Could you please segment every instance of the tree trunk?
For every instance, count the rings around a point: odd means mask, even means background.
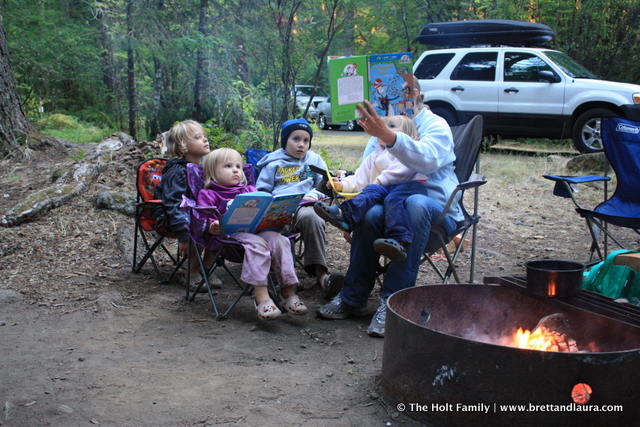
[[[157,135],[161,133],[159,118],[160,111],[162,100],[162,87],[164,75],[164,69],[163,60],[160,54],[156,54],[153,58],[154,64],[154,77],[153,94],[152,107],[149,130],[149,137],[153,139]],[[161,53],[163,51],[164,43],[164,34],[158,34],[158,46]],[[163,1],[159,1],[157,5],[157,9],[159,13],[163,11],[164,7]]]
[[[23,143],[27,142],[26,135],[34,130],[29,123],[25,115],[18,95],[6,41],[6,33],[2,21],[2,17],[0,14],[0,123],[0,152],[3,156],[8,154],[13,155],[18,154]]]
[[[206,48],[201,43],[198,49],[196,67],[194,89],[194,119],[203,123],[205,120],[202,102],[202,98],[206,92],[206,84],[208,64],[208,60]],[[208,35],[207,26],[208,0],[200,0],[199,26],[198,29],[204,38]]]
[[[135,84],[135,79],[133,39],[133,19],[132,15],[133,11],[133,0],[130,0],[127,4],[127,30],[128,34],[127,37],[128,41],[127,54],[127,68],[128,86],[129,116],[128,124],[129,134],[136,140],[136,107]]]
[[[115,114],[118,118],[118,123],[122,124],[122,113],[120,109],[120,105],[118,98],[118,85],[116,75],[116,66],[114,46],[111,33],[111,27],[108,16],[104,14],[102,9],[97,8],[95,13],[96,19],[99,23],[99,39],[101,44],[102,76],[102,80],[106,90],[104,97],[107,114]]]

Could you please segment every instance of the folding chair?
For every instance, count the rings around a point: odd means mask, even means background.
[[[156,188],[161,182],[163,169],[166,164],[167,160],[158,158],[154,158],[143,161],[138,167],[136,184],[137,194],[135,220],[135,230],[133,246],[133,252],[132,271],[137,274],[147,261],[151,260],[156,276],[161,283],[170,281],[187,258],[180,259],[176,253],[175,257],[164,244],[165,238],[176,239],[176,235],[171,232],[168,226],[169,222],[161,200],[157,200],[154,193]],[[162,249],[169,258],[173,266],[173,270],[167,279],[164,281],[154,255],[157,248]],[[139,240],[146,250],[138,261],[138,250]],[[150,243],[147,235],[153,236],[153,243]]]
[[[251,148],[246,150],[245,155],[247,162],[253,166],[255,179],[259,176],[259,171],[257,167],[257,163],[265,156],[271,151],[260,149]]]
[[[592,238],[589,260],[593,259],[594,253],[597,252],[599,259],[604,259],[608,251],[607,237],[617,244],[620,248],[627,249],[609,230],[607,224],[611,224],[622,228],[631,229],[640,235],[640,193],[637,188],[640,181],[640,123],[614,117],[606,117],[601,120],[602,143],[607,161],[615,173],[617,180],[616,188],[612,196],[608,199],[607,182],[612,178],[605,176],[569,176],[543,175],[543,177],[555,182],[553,194],[560,197],[571,198],[576,207],[576,212],[585,219]],[[574,185],[595,181],[605,181],[604,201],[592,209],[585,208],[580,204],[575,195]],[[604,256],[598,242],[600,232],[604,233]]]
[[[471,230],[471,255],[469,283],[473,283],[474,276],[476,249],[476,230],[480,217],[478,213],[478,188],[486,183],[484,176],[479,173],[479,157],[484,133],[483,116],[477,114],[468,123],[451,126],[454,144],[454,152],[456,157],[455,170],[459,183],[450,196],[442,213],[432,225],[429,237],[419,264],[428,262],[445,284],[453,274],[457,283],[461,283],[455,264],[456,260],[463,249],[463,243]],[[461,221],[457,222],[455,230],[451,233],[447,233],[445,227],[440,224],[453,203],[457,203],[464,217]],[[474,189],[473,214],[469,214],[464,204],[464,192],[469,189]],[[440,249],[443,253],[448,265],[444,273],[431,258]],[[384,262],[377,267],[377,276],[379,283],[390,267],[392,263],[384,257]],[[447,246],[458,235],[461,239],[452,255]],[[472,171],[476,166],[476,173]]]
[[[189,253],[197,256],[201,274],[204,279],[192,293],[189,288],[190,270],[187,274],[186,301],[193,301],[202,286],[206,287],[214,312],[218,320],[226,320],[231,310],[235,307],[242,297],[252,295],[252,285],[242,283],[229,269],[225,262],[242,263],[244,259],[244,248],[239,242],[227,236],[211,236],[207,229],[208,224],[206,212],[215,212],[220,217],[219,212],[214,208],[197,206],[196,202],[198,195],[204,184],[203,171],[201,166],[190,163],[187,167],[187,178],[190,197],[184,196],[181,207],[189,213],[190,221],[188,226],[190,238],[190,244]],[[219,310],[215,295],[208,278],[218,267],[222,267],[232,279],[239,289],[231,303],[223,313]],[[193,245],[210,250],[213,254],[212,266],[206,267],[200,250],[192,250]],[[277,306],[281,308],[277,298],[278,292],[276,285],[269,276],[269,291],[273,300]],[[252,165],[246,164],[243,168],[249,182],[254,184]]]
[[[455,264],[457,259],[463,248],[463,243],[471,230],[471,249],[469,283],[473,283],[474,277],[476,250],[476,230],[480,217],[478,213],[479,187],[487,183],[485,178],[479,171],[479,156],[484,135],[483,116],[477,115],[465,124],[451,126],[454,143],[454,152],[456,157],[455,170],[459,183],[450,196],[442,214],[432,225],[431,233],[427,242],[421,262],[427,261],[438,274],[445,284],[453,273],[456,283],[461,283]],[[457,203],[464,217],[461,221],[457,222],[455,230],[451,233],[447,233],[444,227],[440,223],[453,203]],[[430,257],[438,250],[442,250],[447,261],[447,268],[444,274]],[[469,214],[464,203],[464,192],[470,189],[474,189],[473,214]],[[447,246],[456,236],[460,236],[460,242],[452,255]]]

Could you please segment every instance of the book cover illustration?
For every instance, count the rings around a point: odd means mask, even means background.
[[[356,106],[369,98],[369,88],[367,76],[368,56],[356,56],[354,57],[341,57],[329,59],[329,69],[330,81],[332,82],[330,90],[333,122],[343,122],[356,119],[360,117]]]
[[[221,224],[223,232],[228,235],[240,232],[257,233],[264,230],[277,230],[291,223],[294,215],[304,194],[283,195],[275,196],[265,192],[254,192],[241,194],[235,197],[228,207],[227,211],[222,219]]]
[[[413,77],[412,70],[413,54],[409,52],[402,53],[371,55],[369,58],[369,81],[371,97],[370,101],[380,116],[388,116],[397,115],[414,114],[414,101],[412,93]]]

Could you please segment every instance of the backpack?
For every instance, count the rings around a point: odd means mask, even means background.
[[[632,304],[640,306],[640,273],[628,266],[613,264],[616,256],[626,253],[638,253],[638,251],[622,249],[610,253],[605,260],[597,264],[591,269],[582,285],[582,289],[589,290],[614,299],[625,298]]]

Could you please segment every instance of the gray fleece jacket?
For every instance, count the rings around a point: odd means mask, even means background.
[[[257,164],[259,174],[256,185],[258,190],[268,192],[275,195],[286,194],[304,193],[306,198],[307,197],[317,200],[327,197],[315,189],[322,179],[322,176],[311,171],[307,165],[314,165],[326,170],[326,164],[318,154],[310,151],[301,159],[297,159],[286,154],[285,149],[279,149],[263,157]]]

